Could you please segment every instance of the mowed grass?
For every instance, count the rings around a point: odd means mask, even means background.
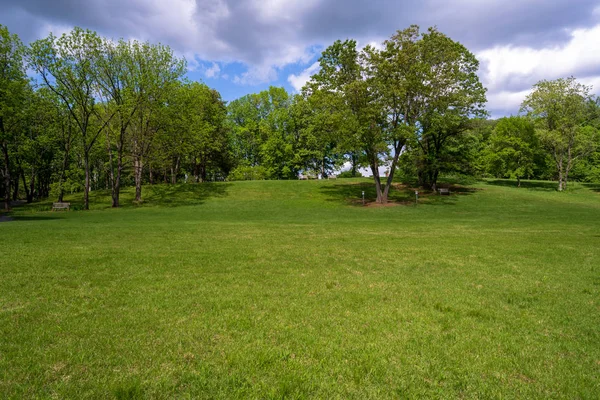
[[[600,391],[600,194],[597,187],[576,186],[566,193],[555,192],[553,184],[528,182],[518,190],[511,181],[484,181],[449,197],[430,196],[414,207],[412,191],[394,192],[394,199],[408,204],[390,207],[360,207],[361,190],[373,197],[369,180],[279,181],[145,187],[143,206],[131,206],[131,192],[124,193],[124,209],[110,209],[108,193],[94,193],[93,211],[47,212],[49,202],[15,210],[15,221],[0,223],[0,398],[261,398],[499,398],[598,398]]]

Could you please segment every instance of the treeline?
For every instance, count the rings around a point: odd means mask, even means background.
[[[185,80],[186,63],[165,46],[133,41],[113,41],[78,28],[58,38],[52,35],[26,46],[0,25],[0,147],[2,152],[0,193],[8,210],[11,202],[24,197],[28,202],[49,196],[61,201],[65,193],[84,192],[84,209],[89,207],[89,190],[111,190],[113,207],[118,207],[121,187],[135,186],[135,201],[142,201],[143,184],[255,179],[297,179],[300,174],[326,177],[348,164],[347,176],[357,176],[360,168],[369,168],[381,203],[386,202],[393,179],[403,179],[435,191],[440,174],[449,173],[516,179],[557,179],[562,191],[569,179],[600,180],[600,155],[598,151],[599,104],[588,88],[572,78],[539,82],[523,103],[520,116],[493,121],[487,119],[485,90],[476,74],[480,64],[466,48],[433,28],[423,33],[415,26],[396,33],[378,49],[368,46],[360,50],[354,40],[337,41],[322,53],[319,72],[312,77],[300,94],[292,95],[280,87],[249,95],[226,104],[218,92],[203,84]],[[36,79],[26,76],[28,69]]]

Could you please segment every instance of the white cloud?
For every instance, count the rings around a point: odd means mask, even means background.
[[[276,70],[273,66],[269,65],[263,65],[259,66],[250,66],[247,71],[240,75],[236,75],[233,79],[234,83],[242,85],[255,85],[272,82],[272,81],[276,80],[278,75]]]
[[[334,0],[98,0],[50,2],[46,0],[7,1],[0,16],[0,23],[7,25],[28,41],[44,36],[49,29],[59,33],[73,26],[89,27],[108,37],[146,40],[168,44],[179,54],[187,56],[189,70],[199,70],[209,77],[224,77],[221,70],[228,62],[247,66],[247,71],[230,78],[241,85],[272,82],[287,65],[299,65],[307,70],[288,76],[287,80],[297,91],[305,83],[309,63],[315,59],[315,49],[327,46],[337,39],[355,38],[361,45],[369,43],[377,46],[397,29],[402,29],[415,22],[424,28],[434,25],[477,52],[483,66],[482,80],[489,89],[490,107],[506,107],[516,103],[516,96],[540,79],[574,75],[579,78],[593,80],[593,73],[600,75],[600,25],[600,7],[597,0],[527,0],[512,2],[497,0],[425,0],[419,3],[412,0],[347,0],[342,7]]]
[[[287,80],[292,86],[295,90],[299,92],[305,84],[309,81],[311,76],[315,74],[319,71],[319,62],[315,62],[310,66],[298,75],[293,74],[289,75]]]
[[[587,29],[579,29],[569,32],[570,40],[563,45],[537,49],[521,46],[501,46],[483,50],[478,54],[478,58],[484,67],[480,74],[483,84],[489,89],[488,98],[489,109],[510,110],[517,109],[534,84],[541,80],[550,80],[573,75],[584,83],[593,84],[600,81],[600,25]]]
[[[220,74],[220,68],[218,64],[213,62],[211,66],[207,69],[205,70],[204,75],[208,78],[218,78]]]
[[[488,109],[492,110],[491,118],[496,118],[509,115],[515,115],[518,113],[521,104],[529,93],[531,93],[531,88],[523,91],[513,92],[501,90],[496,92],[489,92],[487,96],[488,102]]]

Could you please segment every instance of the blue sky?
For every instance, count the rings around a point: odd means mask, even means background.
[[[258,81],[246,83],[234,82],[235,77],[241,77],[248,69],[246,65],[238,62],[222,63],[203,62],[201,66],[186,73],[189,79],[202,81],[211,87],[217,89],[221,94],[225,100],[230,101],[240,97],[249,93],[253,93],[267,89],[271,86],[282,86],[291,92],[297,91],[287,78],[290,76],[298,76],[302,74],[308,66],[318,61],[319,56],[317,52],[311,59],[310,64],[298,63],[290,64],[278,70],[275,79],[263,82]],[[216,64],[219,72],[214,66]]]
[[[61,34],[76,26],[92,29],[105,37],[145,40],[167,44],[189,61],[189,78],[203,81],[221,92],[225,100],[232,100],[246,94],[260,91],[271,85],[282,86],[291,91],[298,90],[315,70],[320,51],[337,39],[354,38],[361,45],[379,43],[399,29],[418,23],[423,29],[434,26],[467,46],[481,61],[479,76],[488,91],[488,108],[494,117],[515,113],[532,85],[540,80],[574,76],[587,85],[600,89],[600,0],[367,0],[159,0],[0,0],[0,22],[27,42],[46,36],[50,32]]]

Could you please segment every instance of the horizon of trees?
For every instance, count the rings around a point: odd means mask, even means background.
[[[359,49],[355,40],[336,41],[321,53],[319,72],[312,76],[300,94],[290,94],[283,88],[275,87],[225,103],[217,91],[200,82],[190,82],[184,78],[186,63],[167,46],[144,42],[106,39],[89,30],[76,28],[60,37],[50,35],[27,46],[0,24],[0,191],[6,211],[16,199],[33,200],[50,197],[62,201],[65,193],[84,192],[84,209],[89,208],[89,190],[109,190],[113,207],[119,207],[122,187],[135,186],[135,202],[143,201],[143,184],[255,179],[297,179],[299,174],[329,176],[349,162],[351,167],[343,176],[359,176],[359,168],[369,168],[376,187],[378,202],[385,203],[393,181],[398,179],[435,191],[441,174],[456,173],[479,177],[512,178],[519,187],[522,179],[550,179],[558,181],[558,191],[566,189],[569,180],[600,181],[600,99],[574,78],[538,82],[522,104],[519,115],[491,121],[485,109],[485,90],[477,75],[479,62],[467,48],[432,27],[422,33],[417,25],[397,32],[378,49],[370,46]],[[35,72],[36,80],[28,78],[27,69]],[[380,176],[380,167],[387,167],[386,177]]]

